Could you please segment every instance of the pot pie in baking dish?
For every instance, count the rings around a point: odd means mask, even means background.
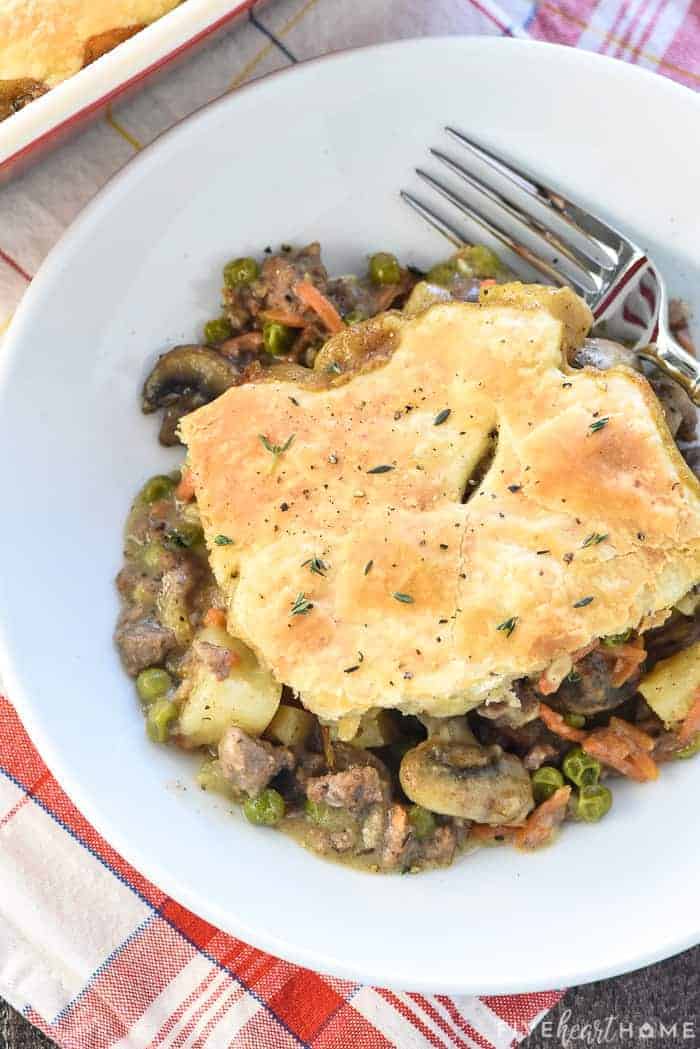
[[[206,325],[202,343],[176,347],[159,357],[143,387],[143,410],[162,411],[160,442],[188,448],[182,470],[150,478],[132,505],[126,529],[125,562],[116,582],[123,602],[115,637],[125,669],[134,678],[151,740],[201,752],[200,786],[241,805],[251,823],[281,828],[320,854],[377,870],[403,872],[449,864],[458,853],[505,841],[529,850],[549,843],[564,820],[595,823],[610,811],[617,776],[652,782],[664,761],[691,758],[700,748],[700,486],[694,472],[696,415],[684,393],[623,346],[589,335],[594,318],[572,291],[514,282],[492,251],[469,245],[425,274],[404,267],[388,252],[372,255],[366,276],[330,279],[314,245],[231,261],[224,269],[223,314]],[[677,303],[674,324],[687,323]]]
[[[0,7],[0,120],[10,116],[30,102],[75,73],[177,6],[182,0],[112,0],[108,3],[91,0],[4,0]]]

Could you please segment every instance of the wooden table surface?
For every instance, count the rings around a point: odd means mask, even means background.
[[[569,1049],[600,1044],[629,1049],[649,1046],[653,1049],[690,1049],[700,1045],[700,946],[676,957],[625,976],[572,989],[533,1034],[521,1044],[521,1049]],[[0,1049],[51,1049],[54,1045],[0,999]],[[585,1030],[576,1030],[575,1025],[592,1024],[597,1020],[606,1038],[604,1042],[593,1041],[594,1035],[588,1036]],[[653,1039],[639,1033],[643,1024],[652,1024]]]

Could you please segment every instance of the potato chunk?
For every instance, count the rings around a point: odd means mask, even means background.
[[[672,728],[685,719],[693,703],[700,684],[700,641],[695,644],[658,663],[641,681],[638,688],[651,708],[664,722],[667,728]]]
[[[288,747],[294,747],[303,745],[314,726],[315,718],[308,712],[299,708],[283,704],[279,707],[268,728],[268,736],[277,742]]]
[[[235,725],[251,735],[259,735],[265,730],[277,711],[282,689],[269,672],[260,666],[253,652],[238,640],[233,638],[220,627],[208,627],[198,632],[196,641],[227,650],[233,657],[228,674],[222,679],[207,661],[194,659],[190,672],[192,686],[181,712],[179,721],[180,733],[195,745],[210,745],[218,743],[228,728]]]

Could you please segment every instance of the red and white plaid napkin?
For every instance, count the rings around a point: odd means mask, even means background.
[[[56,783],[29,740],[11,704],[0,700],[0,994],[65,1049],[216,1049],[284,1049],[288,1046],[315,1049],[441,1049],[505,1049],[516,1045],[562,996],[556,991],[503,997],[429,996],[364,986],[323,976],[272,957],[221,932],[183,908],[131,868],[85,820]],[[395,0],[378,6],[373,0],[356,0],[350,11],[344,0],[278,0],[221,43],[128,106],[0,193],[0,333],[42,257],[80,206],[126,157],[124,150],[137,149],[180,115],[183,96],[195,107],[212,94],[247,80],[250,76],[332,48],[425,32],[479,32],[532,37],[593,49],[650,68],[696,89],[700,87],[700,0],[502,0]]]
[[[264,953],[220,931],[182,907],[130,867],[87,822],[48,772],[8,701],[0,700],[0,991],[38,1027],[67,1049],[145,1049],[210,1049],[233,1046],[237,1049],[342,1049],[415,1049],[434,1047],[505,1049],[518,1043],[560,997],[558,992],[486,998],[431,996],[370,987],[317,974]]]

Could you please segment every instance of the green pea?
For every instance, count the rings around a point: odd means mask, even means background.
[[[290,348],[294,338],[294,330],[286,325],[276,322],[267,322],[263,328],[263,337],[264,347],[267,352],[275,356],[285,353]]]
[[[189,548],[201,544],[204,540],[203,529],[198,525],[183,521],[167,530],[165,534],[165,542],[171,548]]]
[[[601,773],[601,765],[599,761],[585,753],[581,747],[573,747],[566,755],[562,763],[562,768],[566,777],[577,786],[582,787],[592,786],[598,784]]]
[[[232,337],[233,331],[231,324],[227,317],[221,316],[207,322],[204,326],[204,341],[208,344],[218,344]]]
[[[427,273],[426,278],[430,283],[445,287],[449,287],[456,273],[456,264],[453,262],[446,262],[434,265]]]
[[[361,322],[366,319],[365,315],[361,311],[357,310],[353,310],[345,315],[343,319],[347,325],[353,325]]]
[[[139,697],[144,703],[148,704],[165,695],[172,686],[173,682],[170,674],[164,668],[152,667],[141,671],[136,678],[136,687]]]
[[[600,784],[590,784],[581,787],[576,798],[576,815],[581,819],[587,822],[596,822],[605,816],[612,806],[612,793],[608,788]]]
[[[700,733],[686,746],[675,753],[675,758],[682,759],[688,759],[700,753]]]
[[[256,825],[275,826],[285,815],[285,803],[280,793],[272,788],[267,788],[255,797],[248,798],[243,805],[243,812],[248,821]]]
[[[561,788],[564,784],[564,779],[561,773],[557,768],[550,766],[542,766],[531,774],[531,781],[534,799],[537,803],[541,803],[551,797],[557,789]]]
[[[631,628],[621,633],[608,636],[601,639],[604,646],[610,647],[625,643],[629,641],[633,632]]]
[[[415,836],[418,840],[422,840],[431,836],[436,827],[436,821],[433,813],[419,805],[414,805],[409,809],[408,818]]]
[[[369,275],[372,282],[378,285],[386,285],[397,284],[401,278],[401,271],[397,258],[392,254],[384,252],[380,252],[372,255],[369,261]]]
[[[255,259],[251,257],[241,257],[227,263],[223,270],[224,284],[229,287],[243,286],[251,283],[259,276],[259,266]]]
[[[157,572],[162,571],[168,561],[167,553],[163,546],[157,541],[150,541],[144,546],[141,559],[144,566],[148,571]]]
[[[174,481],[166,475],[156,475],[147,481],[141,490],[139,497],[140,501],[146,504],[150,504],[160,499],[168,497],[172,492],[175,486]]]
[[[586,717],[577,713],[564,713],[563,718],[564,722],[568,725],[575,728],[583,728],[586,723]]]
[[[146,717],[146,728],[148,736],[153,742],[164,743],[168,740],[171,723],[177,718],[178,710],[176,704],[164,698],[159,698],[149,705]]]
[[[456,263],[457,268],[468,274],[481,278],[494,278],[502,271],[502,265],[496,253],[484,245],[470,245],[460,250]]]

